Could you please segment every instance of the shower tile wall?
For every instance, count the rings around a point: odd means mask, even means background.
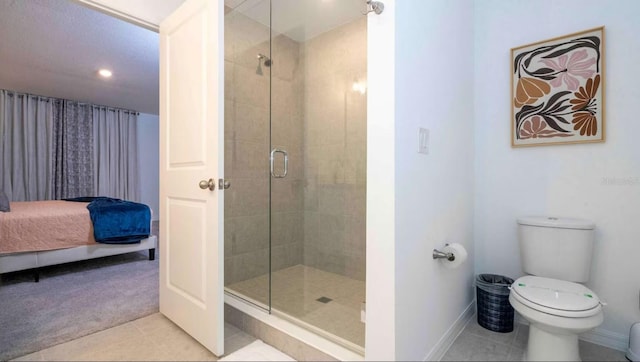
[[[354,83],[366,85],[367,51],[366,17],[322,34],[301,45],[301,58],[304,65],[304,118],[305,122],[304,137],[305,157],[304,182],[304,264],[313,267],[363,281],[365,277],[366,158],[366,95],[354,90]]]
[[[225,285],[268,273],[269,269],[269,112],[269,74],[273,70],[273,86],[283,97],[274,99],[273,105],[274,117],[285,120],[286,124],[280,125],[272,130],[274,143],[289,150],[291,157],[290,177],[284,182],[274,185],[272,256],[275,268],[284,268],[302,263],[302,174],[301,168],[302,136],[301,112],[297,102],[283,99],[284,95],[298,94],[295,83],[299,52],[297,43],[281,35],[274,39],[273,48],[280,55],[272,68],[261,65],[262,76],[258,74],[258,53],[269,55],[269,28],[238,13],[231,13],[227,7],[225,22],[225,177],[231,181],[231,188],[225,191]]]

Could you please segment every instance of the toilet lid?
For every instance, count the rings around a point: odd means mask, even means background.
[[[571,282],[554,279],[532,276],[525,276],[516,280],[512,285],[512,290],[521,297],[535,304],[560,311],[568,311],[573,312],[592,310],[600,305],[600,301],[597,295],[583,285]]]

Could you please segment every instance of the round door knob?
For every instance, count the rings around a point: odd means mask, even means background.
[[[209,179],[207,182],[207,180],[203,180],[199,182],[199,187],[204,190],[204,189],[208,189],[212,191],[215,190],[215,183],[213,179]]]

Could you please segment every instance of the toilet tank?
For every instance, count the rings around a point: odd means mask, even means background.
[[[518,217],[518,234],[523,272],[528,274],[545,277],[581,283],[588,281],[592,262],[595,223],[587,220],[570,218],[560,218],[543,216]]]

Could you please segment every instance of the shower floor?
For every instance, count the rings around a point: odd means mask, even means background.
[[[365,282],[324,271],[303,265],[298,265],[272,272],[272,309],[299,320],[361,347],[364,347],[365,325],[360,320],[360,312],[361,304],[365,299]],[[268,273],[255,278],[226,286],[233,292],[268,305]]]

